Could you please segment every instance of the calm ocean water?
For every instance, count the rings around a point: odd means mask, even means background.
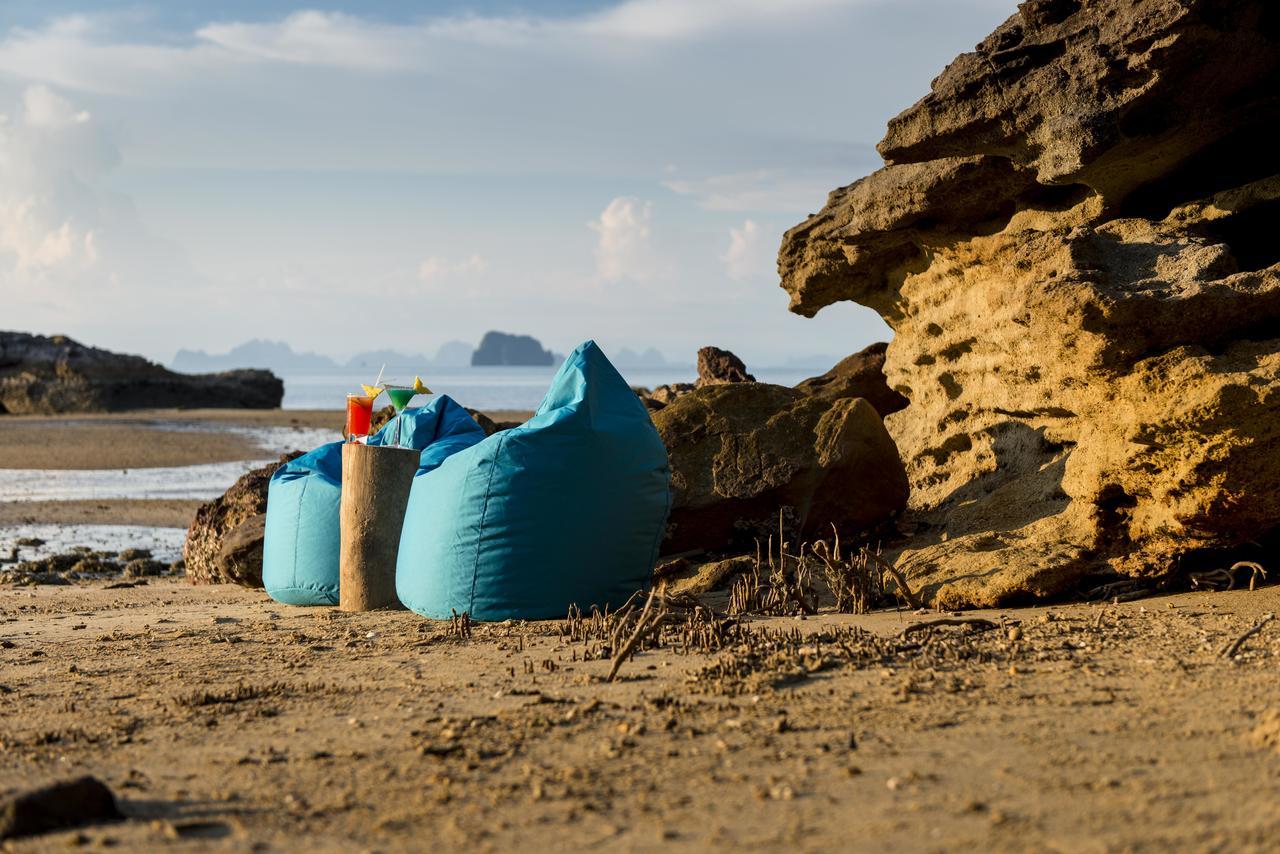
[[[555,367],[473,367],[437,368],[425,367],[421,373],[424,381],[434,392],[449,395],[464,406],[482,410],[532,410],[537,407],[556,371]],[[284,374],[285,394],[283,405],[285,409],[342,409],[346,394],[359,391],[359,383],[372,383],[377,372],[343,371],[311,374]],[[690,366],[653,369],[624,369],[620,371],[630,384],[650,387],[675,382],[691,382],[696,376],[696,370]],[[758,381],[790,386],[806,378],[822,373],[821,369],[789,368],[752,370]],[[383,379],[395,383],[411,384],[413,377],[389,374]]]

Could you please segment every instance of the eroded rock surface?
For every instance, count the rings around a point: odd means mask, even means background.
[[[187,579],[193,584],[231,583],[254,588],[262,588],[262,548],[268,489],[271,477],[280,466],[302,454],[297,451],[282,456],[277,462],[247,472],[223,495],[201,506],[188,530],[183,550]]]
[[[168,407],[279,408],[283,397],[283,382],[267,370],[237,370],[211,374],[178,374],[143,358],[86,346],[64,336],[47,337],[17,332],[0,332],[0,414],[51,414],[69,412],[96,412]]]
[[[670,456],[673,502],[663,554],[671,554],[693,549],[716,550],[751,546],[750,538],[740,543],[744,532],[775,527],[779,508],[793,508],[800,537],[827,535],[833,522],[848,534],[876,527],[902,510],[907,498],[907,478],[897,451],[876,410],[863,399],[822,400],[785,387],[762,383],[729,383],[698,388],[652,415]]]
[[[1111,569],[1132,575],[1160,575],[1270,535],[1280,517],[1280,175],[1273,149],[1280,125],[1280,6],[1261,0],[1041,0],[1027,3],[972,53],[961,56],[935,80],[931,94],[896,118],[879,148],[887,167],[832,194],[825,208],[786,234],[779,263],[794,311],[808,315],[839,299],[875,308],[896,331],[884,361],[888,381],[911,405],[885,419],[910,472],[915,536],[896,557],[925,595],[942,606],[984,605],[1063,592],[1089,572]]]

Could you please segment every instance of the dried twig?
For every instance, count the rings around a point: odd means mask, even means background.
[[[650,593],[645,605],[637,621],[635,629],[625,643],[615,651],[611,668],[605,681],[613,682],[622,664],[633,652],[637,646],[645,637],[662,624],[666,616],[665,601],[658,611],[653,611],[652,607],[658,592],[655,587]]]
[[[867,550],[866,554],[892,576],[902,596],[913,609],[922,607],[919,599],[910,589],[905,578],[897,568],[877,555]]]
[[[940,618],[938,619],[911,624],[902,630],[899,636],[904,637],[914,633],[942,626],[953,626],[970,627],[976,631],[984,631],[994,629],[998,627],[996,623],[989,620],[978,618],[970,619]]]
[[[1252,561],[1240,561],[1233,564],[1230,569],[1233,576],[1237,569],[1249,569],[1251,572],[1249,582],[1249,590],[1253,591],[1259,579],[1265,580],[1267,576],[1265,569],[1259,563]]]
[[[1245,642],[1260,631],[1264,627],[1275,618],[1275,613],[1268,613],[1256,624],[1237,638],[1230,644],[1223,649],[1222,656],[1229,659],[1235,656]]]

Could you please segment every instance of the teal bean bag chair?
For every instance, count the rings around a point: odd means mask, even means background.
[[[339,518],[342,471],[342,442],[331,442],[279,467],[269,483],[263,554],[263,581],[266,592],[275,600],[289,605],[334,605],[338,603],[340,531]],[[424,407],[403,412],[403,444],[421,451],[419,474],[438,467],[445,458],[486,438],[483,430],[464,409],[447,396],[441,395]],[[394,419],[369,438],[370,445],[393,444],[396,430]]]
[[[403,605],[424,616],[438,619],[465,612],[480,620],[563,618],[571,604],[619,607],[633,592],[649,584],[670,505],[667,452],[642,403],[593,341],[577,348],[565,361],[533,418],[449,457],[437,469],[418,473],[411,488],[397,561],[397,591]]]

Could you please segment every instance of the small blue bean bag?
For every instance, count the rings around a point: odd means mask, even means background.
[[[642,403],[593,341],[587,341],[567,358],[534,416],[525,424],[496,434],[448,458],[436,470],[418,472],[411,488],[397,561],[397,593],[405,606],[426,617],[445,618],[454,610],[480,620],[563,618],[571,604],[620,606],[633,592],[649,584],[670,505],[667,452]]]
[[[342,442],[333,442],[320,447],[280,467],[270,480],[263,552],[263,582],[267,593],[275,600],[290,605],[336,605],[339,599],[340,504],[342,469]],[[440,395],[423,408],[404,410],[402,444],[422,451],[418,473],[433,470],[449,456],[486,438],[483,430],[465,410],[446,395]],[[394,419],[367,440],[370,445],[393,444],[396,428]]]

